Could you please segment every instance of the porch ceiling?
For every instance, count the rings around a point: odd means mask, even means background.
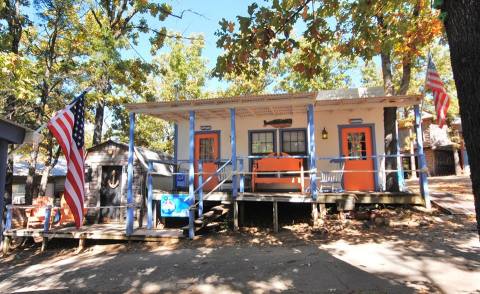
[[[283,94],[263,95],[241,96],[222,98],[177,101],[128,104],[126,106],[127,110],[134,113],[151,115],[169,121],[189,120],[189,111],[194,110],[197,117],[206,119],[227,118],[230,116],[229,108],[235,108],[237,117],[252,117],[268,115],[283,115],[297,113],[305,113],[307,104],[314,104],[317,95],[314,91],[313,93]]]
[[[196,117],[204,119],[213,119],[217,118],[224,119],[230,116],[229,108],[235,108],[237,117],[259,117],[267,115],[287,115],[295,113],[306,113],[308,104],[315,104],[316,111],[332,111],[340,109],[350,109],[384,107],[402,107],[420,104],[423,97],[422,95],[383,96],[365,97],[325,97],[316,92],[310,93],[284,94],[239,96],[222,98],[160,102],[139,103],[126,105],[127,110],[134,113],[151,115],[169,121],[174,121],[189,120],[189,111],[195,110]]]
[[[315,105],[317,111],[348,109],[370,108],[379,107],[404,107],[416,105],[420,105],[424,95],[398,95],[396,96],[384,96],[366,97],[354,98],[332,99],[317,99]]]

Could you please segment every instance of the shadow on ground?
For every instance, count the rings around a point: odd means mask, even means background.
[[[85,251],[78,254],[74,253],[76,243],[71,241],[50,242],[48,252],[40,253],[38,246],[30,243],[0,260],[0,289],[5,292],[52,293],[106,292],[137,293],[177,292],[200,293],[241,293],[245,292],[262,293],[288,292],[297,293],[307,292],[334,293],[406,293],[423,292],[427,293],[478,292],[480,288],[480,249],[473,219],[447,216],[438,211],[427,213],[408,207],[386,209],[377,209],[379,213],[390,220],[388,224],[354,220],[342,221],[331,218],[320,229],[314,229],[306,222],[297,218],[297,214],[306,215],[303,207],[280,211],[282,229],[277,235],[270,232],[268,220],[256,227],[245,226],[238,232],[225,231],[200,237],[195,240],[173,240],[162,243],[90,243]],[[260,209],[253,209],[254,213],[261,213]]]

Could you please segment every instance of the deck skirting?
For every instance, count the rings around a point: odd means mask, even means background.
[[[144,228],[140,228],[134,229],[133,233],[129,236],[126,235],[125,224],[95,224],[93,225],[86,225],[79,229],[72,227],[52,228],[47,232],[43,232],[43,229],[12,229],[4,232],[4,236],[13,237],[28,237],[52,239],[56,238],[65,239],[81,239],[104,240],[158,241],[168,238],[183,238],[183,232],[179,229],[167,229],[155,230],[157,229],[148,230]]]
[[[316,200],[313,199],[308,195],[297,192],[246,192],[244,193],[239,193],[235,199],[236,201],[257,202],[280,202],[303,203],[334,204],[338,201],[352,197],[356,197],[356,204],[401,204],[424,205],[424,201],[420,194],[401,192],[355,192],[333,193],[319,193]],[[213,192],[208,197],[204,197],[203,201],[232,201],[232,197],[230,192]]]

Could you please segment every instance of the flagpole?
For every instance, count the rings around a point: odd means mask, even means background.
[[[91,91],[92,87],[89,86],[79,95],[73,99],[73,101],[68,105],[73,105],[78,99],[90,91]],[[25,143],[22,143],[16,147],[8,153],[8,157],[9,157],[19,149],[25,145]],[[34,131],[35,134],[39,134],[48,124],[48,122],[47,122],[43,124]],[[36,143],[35,141],[34,143]]]
[[[426,94],[427,86],[428,73],[428,69],[429,63],[431,59],[431,46],[430,44],[429,49],[427,55],[427,61],[426,66],[424,87],[423,94],[423,98],[421,102],[420,109],[420,120],[423,113],[423,107]],[[433,4],[434,0],[430,0],[430,12],[433,16]]]
[[[425,73],[425,79],[423,93],[423,98],[421,102],[420,109],[420,113],[422,116],[423,111],[423,107],[426,94],[427,87],[428,71],[428,67],[431,59],[431,55],[430,48],[427,54],[426,70]]]

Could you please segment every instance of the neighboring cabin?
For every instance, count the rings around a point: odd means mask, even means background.
[[[449,128],[446,124],[440,129],[438,125],[434,123],[434,116],[429,113],[423,112],[422,117],[422,124],[424,144],[424,149],[428,170],[429,176],[439,176],[454,175],[464,173],[469,174],[468,160],[464,146],[461,131],[461,124],[460,120],[455,120],[452,124],[451,128],[452,132],[449,133]],[[399,126],[399,134],[402,153],[410,153],[411,148],[409,144],[410,140],[406,139],[413,133],[409,122]],[[412,166],[410,157],[404,157],[404,168],[410,170]],[[415,166],[418,167],[417,160]],[[413,146],[415,150],[416,152],[416,146]]]
[[[29,165],[27,161],[23,161],[16,159],[14,162],[14,166],[12,188],[12,198],[13,204],[25,204],[25,185],[28,174],[28,167]],[[67,167],[64,158],[60,158],[57,163],[51,171],[48,180],[45,193],[45,196],[54,197],[58,197],[64,190],[64,185]],[[42,173],[45,167],[43,163],[37,163],[36,168],[36,173],[34,177],[34,189],[38,190],[40,184]]]
[[[127,175],[128,145],[110,140],[109,140],[87,149],[85,164],[85,206],[125,205],[127,196]],[[154,192],[168,191],[172,190],[173,182],[172,173],[174,168],[168,163],[172,161],[171,155],[160,153],[141,147],[135,147],[133,189],[135,204],[143,206],[146,193],[146,180],[148,168],[148,162],[152,160],[156,161],[153,165],[153,182]],[[64,185],[67,168],[63,156],[52,170],[49,177],[45,196],[59,198],[64,191]],[[13,204],[23,204],[25,200],[25,184],[28,171],[28,163],[24,161],[15,161],[13,185]],[[38,162],[34,182],[35,189],[38,189],[44,165]],[[86,217],[91,221],[97,221],[97,210],[89,209]],[[108,221],[120,221],[120,215],[115,214],[115,218]],[[111,216],[110,210],[103,210]]]
[[[86,183],[85,206],[90,206],[126,205],[127,201],[127,174],[128,152],[128,145],[117,141],[109,140],[92,147],[87,150],[86,159]],[[168,163],[172,161],[171,156],[140,147],[135,147],[133,168],[134,167],[133,187],[134,201],[139,206],[144,206],[144,200],[146,193],[148,162],[152,160],[156,161],[153,165],[153,186],[155,192],[166,191],[171,191],[173,184],[172,174],[173,170],[173,166]],[[87,217],[91,218],[97,215],[95,210],[89,210]],[[111,221],[117,221],[119,216],[116,214]],[[111,217],[110,211],[108,216]]]

